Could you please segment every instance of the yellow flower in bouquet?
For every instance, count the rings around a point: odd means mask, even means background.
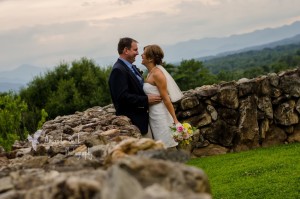
[[[184,123],[174,126],[170,127],[172,131],[172,135],[175,141],[182,145],[188,145],[192,139],[193,133],[194,135],[195,128],[193,127],[188,123],[184,122]]]

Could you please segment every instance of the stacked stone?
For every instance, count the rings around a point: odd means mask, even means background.
[[[35,141],[19,141],[15,143],[11,152],[5,152],[2,148],[0,155],[0,198],[11,199],[19,198],[23,199],[42,198],[48,199],[61,198],[78,198],[140,199],[149,198],[154,199],[167,198],[188,198],[211,199],[210,187],[207,176],[201,169],[191,167],[182,163],[189,159],[189,154],[182,151],[175,152],[166,150],[162,142],[142,137],[137,127],[133,125],[127,117],[115,116],[113,107],[109,105],[105,107],[95,107],[82,112],[77,112],[73,115],[61,116],[45,123],[42,128],[32,136]]]
[[[260,147],[265,147],[296,142],[300,142],[300,126],[299,122],[300,110],[300,68],[276,74],[274,73],[252,79],[247,79],[243,78],[238,81],[227,82],[214,85],[204,86],[190,90],[184,93],[184,98],[175,105],[177,114],[180,120],[188,122],[199,129],[194,138],[192,145],[190,149],[194,155],[198,157],[247,150]]]
[[[19,141],[15,143],[11,152],[6,152],[0,147],[0,198],[108,198],[112,199],[143,198],[199,198],[207,199],[211,198],[210,188],[207,177],[202,170],[187,166],[183,163],[189,159],[190,154],[185,151],[168,151],[160,141],[156,141],[142,137],[137,127],[132,124],[129,118],[115,115],[115,108],[111,105],[104,107],[94,107],[82,112],[77,112],[73,115],[61,116],[46,122],[41,129],[32,136],[34,141]],[[192,143],[184,148],[195,157],[199,157],[226,153],[295,142],[300,142],[300,69],[295,69],[277,74],[273,73],[268,75],[255,78],[204,86],[184,92],[184,97],[174,104],[178,118],[182,122],[187,122],[198,129],[194,133]]]

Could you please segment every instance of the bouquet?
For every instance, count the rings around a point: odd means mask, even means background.
[[[195,129],[195,127],[193,127],[188,123],[184,122],[184,123],[174,126],[172,126],[170,127],[172,131],[172,135],[175,141],[179,143],[181,145],[187,145],[192,141],[192,137],[194,133]]]

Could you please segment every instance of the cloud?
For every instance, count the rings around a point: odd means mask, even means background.
[[[129,36],[139,40],[141,49],[144,45],[155,43],[162,45],[169,45],[184,41],[209,37],[221,37],[248,32],[263,28],[280,26],[300,19],[300,2],[296,0],[179,0],[154,0],[150,1],[142,0],[103,0],[99,1],[93,0],[54,0],[50,1],[30,0],[25,1],[15,0],[0,0],[0,25],[0,48],[1,54],[0,71],[5,67],[17,66],[24,63],[37,64],[43,66],[56,64],[61,60],[68,60],[77,59],[84,56],[98,60],[103,63],[108,58],[117,57],[116,45],[120,37]]]
[[[81,4],[83,7],[95,6],[97,3],[94,1],[86,1]]]
[[[137,0],[119,0],[119,3],[122,4],[131,4],[135,1]]]
[[[200,0],[201,3],[205,5],[212,6],[218,5],[222,3],[218,0]]]

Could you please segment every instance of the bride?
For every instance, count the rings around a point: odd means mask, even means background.
[[[144,51],[142,55],[142,64],[145,65],[148,71],[148,74],[144,84],[143,88],[146,94],[159,94],[162,98],[162,102],[157,104],[149,106],[149,122],[152,132],[154,140],[160,140],[164,143],[167,148],[175,147],[179,144],[174,141],[170,127],[171,126],[176,125],[176,127],[181,126],[181,124],[176,117],[174,108],[171,102],[175,102],[182,98],[183,95],[175,82],[168,72],[161,65],[164,54],[161,48],[157,45],[149,45],[144,47]]]

